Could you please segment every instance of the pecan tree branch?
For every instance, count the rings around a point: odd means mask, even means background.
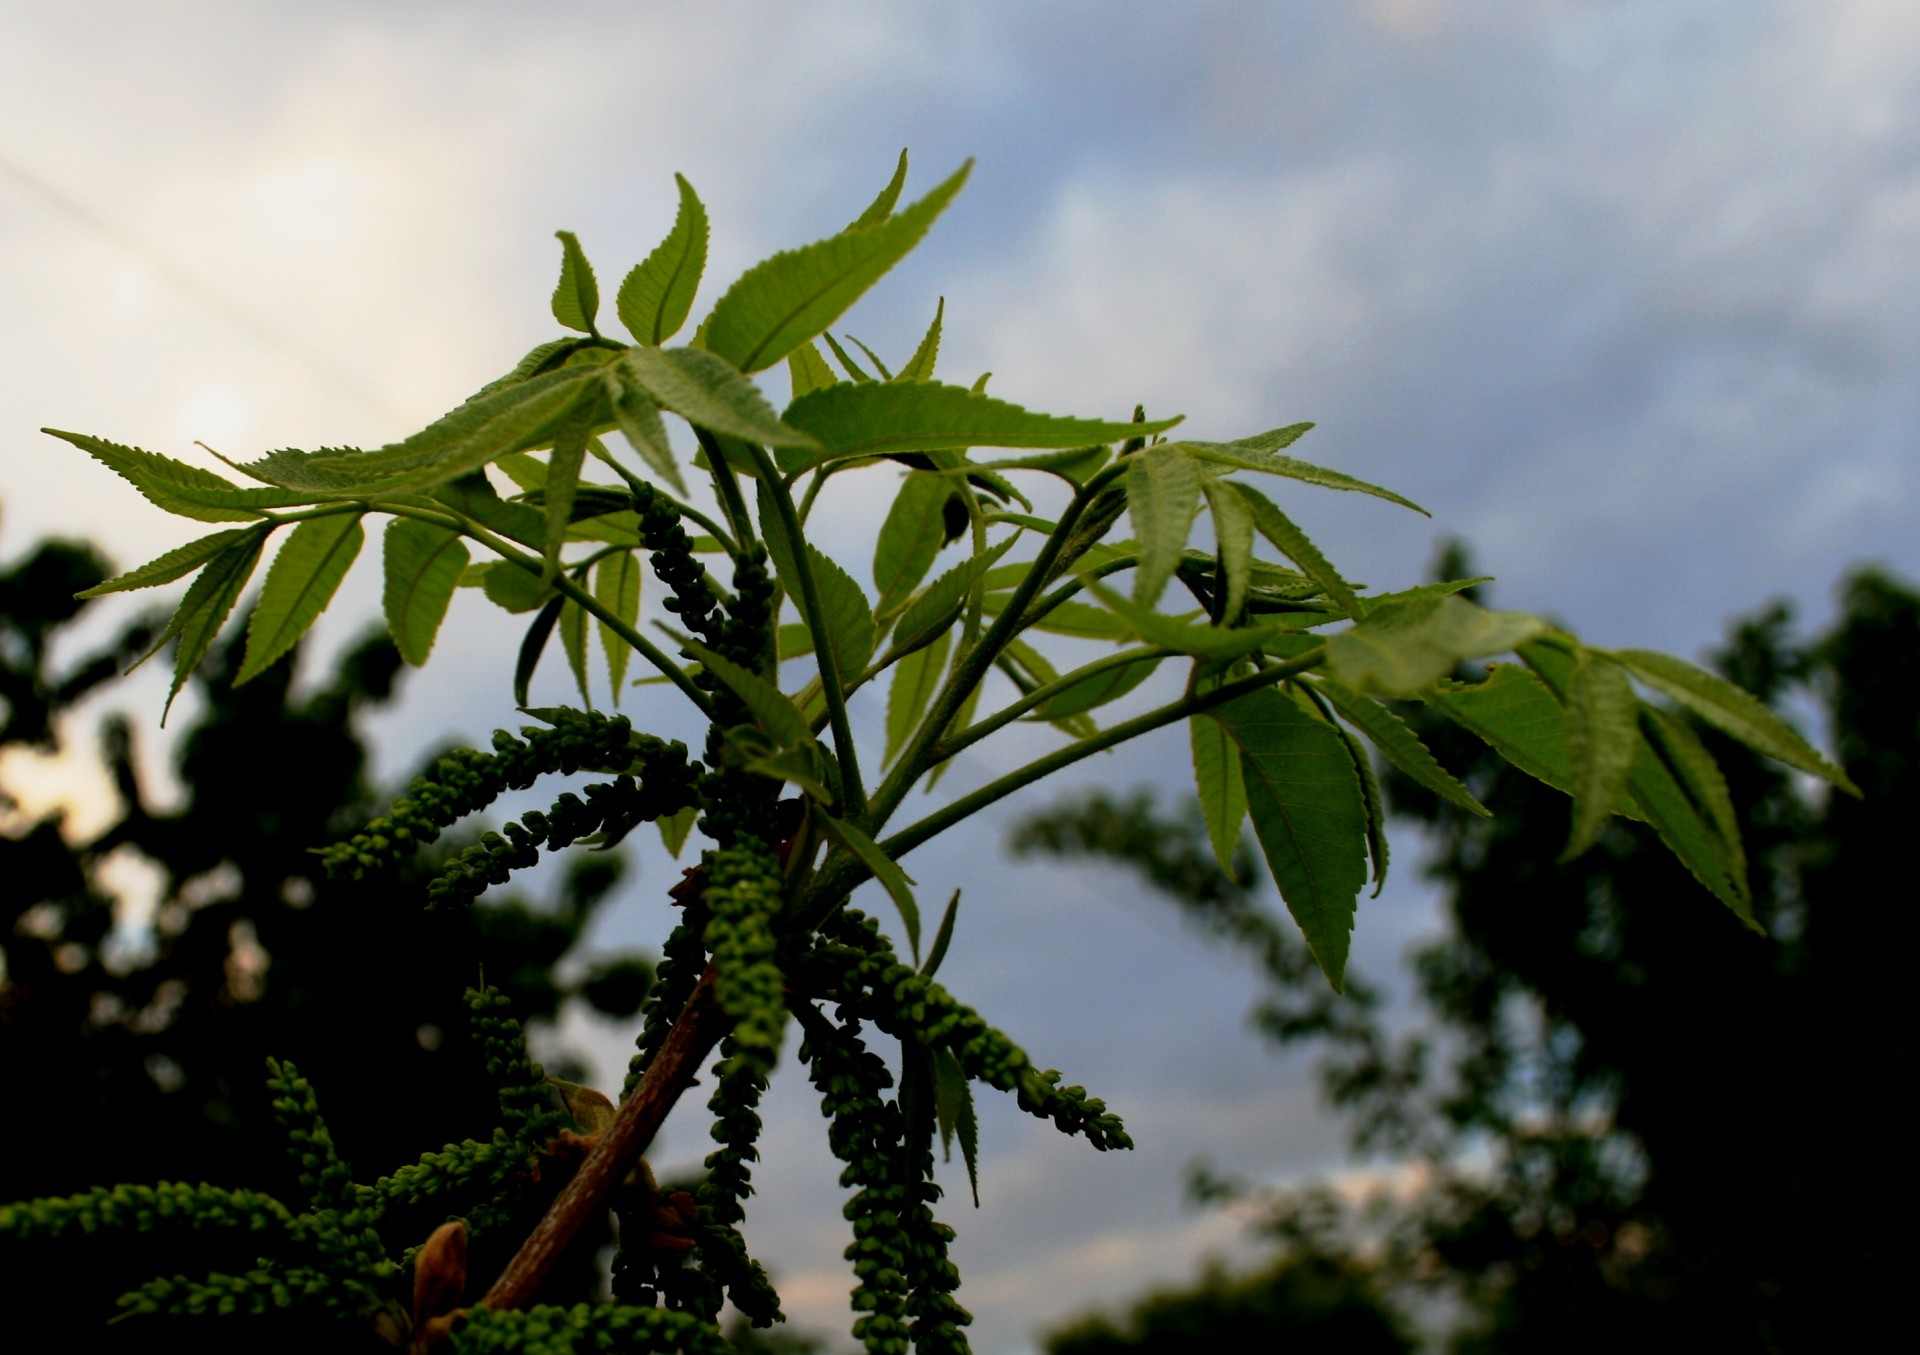
[[[488,1308],[506,1309],[526,1307],[584,1225],[606,1208],[611,1197],[643,1155],[678,1099],[689,1088],[730,1024],[714,999],[715,971],[710,965],[697,983],[667,1037],[633,1094],[621,1105],[613,1121],[481,1302]]]

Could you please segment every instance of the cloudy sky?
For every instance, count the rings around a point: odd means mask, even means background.
[[[609,286],[671,223],[675,170],[696,184],[715,222],[706,298],[755,258],[843,225],[911,146],[916,192],[975,155],[972,183],[923,246],[848,319],[882,353],[905,351],[946,297],[945,372],[1051,412],[1122,418],[1138,401],[1210,438],[1317,420],[1302,454],[1396,488],[1434,510],[1432,524],[1366,499],[1300,498],[1296,515],[1348,571],[1381,588],[1415,581],[1444,532],[1465,535],[1505,604],[1555,612],[1596,642],[1700,652],[1728,616],[1784,594],[1817,620],[1840,571],[1863,559],[1920,572],[1920,384],[1920,9],[1902,0],[1375,0],[1371,3],[726,4],[0,3],[0,553],[52,531],[97,536],[130,565],[187,534],[38,426],[72,427],[181,456],[387,440],[438,414],[549,334],[556,226],[577,230]],[[1179,1172],[1195,1156],[1272,1181],[1343,1171],[1338,1127],[1317,1114],[1308,1069],[1268,1059],[1239,1025],[1248,985],[1151,904],[1097,875],[980,865],[1008,819],[992,817],[972,840],[928,847],[911,862],[928,895],[970,886],[951,974],[956,989],[1128,1115],[1141,1151],[1107,1159],[998,1109],[988,1116],[983,1210],[953,1209],[983,1352],[1020,1351],[1036,1323],[1189,1267],[1234,1238],[1234,1222],[1182,1211]],[[775,1093],[758,1244],[803,1320],[838,1328],[847,1280],[820,1124],[801,1087]],[[507,636],[488,626],[453,634],[380,729],[387,772],[449,735],[479,736],[507,714]],[[1355,962],[1377,975],[1434,922],[1432,903],[1405,868],[1360,917]],[[1171,739],[1103,763],[1100,781],[1182,784],[1181,747]],[[607,940],[657,936],[666,862],[649,860]],[[375,612],[374,570],[361,568],[320,632],[335,645]],[[9,769],[43,799],[98,795],[77,763]],[[871,507],[855,496],[823,519],[850,560]],[[112,699],[156,719],[160,687],[146,674]],[[988,744],[951,784],[989,777],[1006,756]],[[690,1159],[700,1135],[680,1128],[666,1151]]]

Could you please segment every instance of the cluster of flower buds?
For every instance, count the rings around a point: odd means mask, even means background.
[[[453,1330],[455,1348],[463,1355],[618,1355],[633,1351],[678,1351],[688,1355],[731,1355],[733,1349],[713,1323],[683,1311],[601,1302],[564,1307],[543,1305],[522,1309],[496,1310],[483,1307],[471,1308]]]
[[[101,1188],[66,1197],[0,1204],[0,1234],[22,1240],[56,1237],[74,1231],[90,1234],[107,1228],[145,1232],[166,1227],[233,1230],[258,1233],[284,1229],[292,1223],[292,1214],[279,1201],[259,1192],[196,1183],[164,1182],[157,1185],[123,1185]]]

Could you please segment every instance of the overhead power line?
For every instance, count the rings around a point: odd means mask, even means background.
[[[243,330],[260,343],[302,365],[317,376],[400,425],[408,423],[408,417],[392,405],[376,388],[295,334],[215,288],[188,269],[171,260],[130,231],[126,231],[5,155],[0,153],[0,172],[54,209],[96,233],[214,313]]]

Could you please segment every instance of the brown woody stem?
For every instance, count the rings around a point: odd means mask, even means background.
[[[488,1308],[509,1309],[527,1306],[581,1229],[607,1206],[611,1196],[637,1164],[682,1093],[688,1089],[725,1032],[728,1022],[714,999],[715,972],[710,966],[699,980],[664,1042],[633,1094],[619,1108],[615,1118],[481,1302]]]

